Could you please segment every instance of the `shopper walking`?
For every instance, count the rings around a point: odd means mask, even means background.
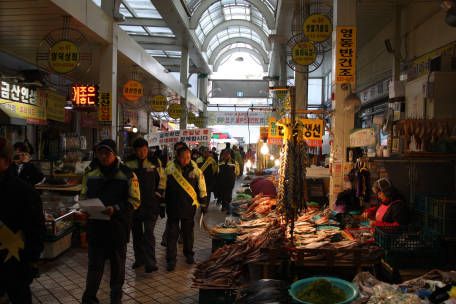
[[[244,147],[242,146],[240,147],[239,148],[239,152],[241,156],[242,164],[240,164],[240,176],[243,176],[244,168],[246,161],[246,152],[244,151]]]
[[[43,239],[46,231],[40,196],[31,185],[11,173],[10,166],[14,153],[13,145],[6,139],[0,137],[0,191],[1,195],[0,204],[0,290],[5,290],[12,304],[31,304],[32,300],[30,285],[38,272],[37,263],[41,253],[44,249]]]
[[[131,168],[138,178],[141,197],[141,205],[133,213],[132,227],[133,245],[135,260],[131,268],[135,269],[145,265],[145,272],[150,273],[158,270],[155,252],[156,242],[154,234],[154,230],[158,217],[165,218],[164,212],[160,215],[160,199],[164,191],[159,189],[159,184],[161,180],[165,180],[161,161],[159,159],[148,152],[148,141],[142,138],[139,138],[134,141],[133,146],[134,153],[124,159],[124,163],[127,167]]]
[[[187,264],[194,264],[194,258],[193,244],[194,240],[194,219],[198,205],[200,205],[202,214],[207,213],[207,207],[206,202],[207,198],[206,187],[204,176],[200,169],[193,163],[191,163],[191,150],[187,147],[182,147],[177,150],[177,157],[173,164],[166,169],[166,182],[164,185],[165,193],[162,202],[162,206],[166,206],[166,212],[168,217],[167,224],[167,245],[166,258],[168,271],[174,270],[177,260],[177,242],[179,235],[179,221],[181,224],[181,230],[183,233],[183,251]],[[162,183],[159,188],[163,189]]]
[[[105,139],[98,144],[97,157],[85,172],[82,183],[81,200],[90,199],[100,199],[106,209],[100,213],[110,216],[110,220],[89,219],[91,214],[87,214],[88,218],[86,229],[88,246],[88,268],[86,288],[82,298],[82,303],[100,303],[96,295],[102,279],[106,257],[110,259],[110,285],[111,291],[110,295],[111,303],[121,303],[123,293],[122,288],[125,278],[125,266],[127,245],[129,241],[133,211],[140,206],[140,195],[139,182],[132,170],[118,161],[116,142],[110,139]]]
[[[203,146],[202,151],[203,156],[197,159],[197,164],[201,171],[203,172],[205,180],[206,185],[207,199],[207,203],[209,206],[211,196],[213,181],[218,168],[217,164],[214,159],[210,156],[209,148],[208,147],[204,147]]]
[[[229,214],[229,204],[232,199],[232,194],[235,184],[236,177],[239,175],[239,165],[236,161],[231,159],[231,149],[224,149],[221,153],[221,159],[218,165],[217,189],[218,191],[218,199],[222,205],[221,212],[227,211]]]
[[[22,142],[18,142],[14,144],[14,152],[13,161],[10,166],[11,174],[18,177],[33,186],[45,180],[44,175],[30,160],[29,150],[26,144]]]

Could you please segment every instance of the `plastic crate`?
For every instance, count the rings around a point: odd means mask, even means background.
[[[448,194],[441,194],[437,197],[428,199],[429,211],[430,215],[446,219],[456,219],[456,193],[450,193]]]
[[[400,275],[398,270],[394,269],[383,260],[381,262],[380,272],[384,277],[386,282],[391,283],[389,284],[397,283],[401,283]]]
[[[428,214],[417,209],[413,208],[412,213],[412,218],[411,222],[415,225],[426,226],[428,226]]]
[[[375,229],[375,243],[379,245],[384,251],[391,252],[417,251],[426,252],[431,252],[440,251],[440,233],[426,226],[377,226]]]
[[[448,237],[455,237],[456,235],[456,219],[446,219],[429,215],[428,223],[428,227],[432,228],[443,236]]]
[[[425,253],[419,252],[383,252],[383,260],[394,269],[446,269],[446,251],[441,251],[439,252]]]
[[[367,231],[371,231],[373,235],[375,234],[375,230],[372,228],[353,228],[351,229],[345,229],[345,231],[352,240],[355,240],[355,236],[360,233]],[[370,239],[364,241],[367,243],[373,243],[375,242],[374,238]]]
[[[430,152],[448,154],[452,154],[456,153],[456,143],[455,141],[447,140],[442,140],[440,141],[432,142],[426,145],[426,152]]]
[[[236,290],[232,289],[200,289],[199,292],[199,304],[231,304],[235,302],[236,296]]]

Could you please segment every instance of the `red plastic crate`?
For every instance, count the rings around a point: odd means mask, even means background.
[[[366,230],[364,231],[368,230],[372,231],[372,234],[375,235],[375,229],[371,228],[354,228],[350,229],[345,229],[345,232],[353,239],[351,240],[355,240],[355,238],[352,234],[351,232],[355,231]],[[364,241],[367,243],[374,243],[375,241],[375,239],[373,238],[369,240]]]

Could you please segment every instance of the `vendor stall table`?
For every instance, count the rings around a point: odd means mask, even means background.
[[[82,188],[82,185],[74,185],[70,184],[62,185],[56,185],[43,184],[39,185],[36,185],[35,188],[37,190],[45,190],[59,192],[65,192],[65,195],[76,195],[80,193]]]
[[[370,267],[374,264],[380,264],[380,259],[364,263],[361,259],[361,255],[370,253],[368,249],[296,249],[292,249],[297,251],[297,259],[295,262],[295,266],[309,266],[332,267],[354,267],[357,269],[357,273],[361,273],[363,267]],[[262,252],[269,252],[269,261],[259,262],[253,264],[263,266],[263,278],[265,279],[274,277],[276,267],[282,263],[282,260],[278,260],[279,254],[288,252],[289,248],[262,248]],[[326,253],[326,260],[304,260],[304,253],[310,253],[317,254]],[[353,261],[341,260],[336,260],[335,255],[339,253],[345,253],[354,255]]]

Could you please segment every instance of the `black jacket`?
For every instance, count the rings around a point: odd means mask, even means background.
[[[193,199],[191,197],[181,186],[174,177],[171,172],[172,164],[166,168],[165,173],[166,182],[164,186],[160,183],[160,189],[166,188],[165,193],[162,203],[166,206],[166,213],[169,218],[194,218],[196,211],[196,207],[193,203]],[[202,208],[206,207],[207,194],[204,176],[199,168],[191,162],[183,168],[180,168],[179,163],[176,159],[174,163],[176,169],[180,171],[183,177],[193,188],[196,192],[198,201]]]
[[[391,203],[391,206],[387,210],[383,217],[383,222],[390,223],[396,222],[400,225],[409,225],[410,221],[410,210],[407,204],[404,196],[397,191],[393,193],[392,198],[388,203]],[[377,210],[375,210],[375,215]]]
[[[139,185],[141,197],[141,205],[133,212],[133,217],[142,219],[151,217],[159,214],[160,208],[160,199],[164,191],[159,189],[160,178],[164,178],[164,172],[160,160],[156,157],[149,154],[146,159],[142,160],[138,159],[134,153],[124,159],[124,164],[131,169],[136,175],[139,181]]]
[[[221,159],[218,165],[217,187],[220,189],[221,188],[234,188],[235,184],[236,176],[239,175],[239,167],[238,163],[234,160],[233,159],[229,159],[228,161]]]
[[[209,152],[211,153],[213,158],[216,162],[217,164],[219,161],[219,157],[217,153],[212,151]]]
[[[22,230],[25,236],[24,249],[19,251],[19,255],[21,262],[33,261],[34,262],[38,261],[41,253],[44,249],[43,239],[46,232],[45,221],[42,208],[42,202],[40,197],[33,187],[19,178],[12,175],[8,170],[0,181],[0,191],[1,195],[0,204],[0,221],[10,230],[15,234]],[[9,252],[8,248],[6,250],[0,250],[0,275],[8,274],[9,270],[14,269],[18,262],[14,255],[5,262],[5,259]],[[7,228],[3,227],[2,230]]]
[[[204,175],[207,191],[208,192],[212,191],[211,190],[215,175],[217,172],[217,163],[212,159],[211,163],[206,167],[203,173]],[[196,162],[198,166],[198,168],[202,169],[202,168],[205,163],[207,159],[208,158],[201,157],[199,158],[198,158]]]
[[[29,184],[33,186],[34,186],[40,182],[44,179],[44,175],[32,162],[24,163],[23,162],[23,167],[19,175],[18,174],[17,172],[18,166],[15,162],[11,162],[10,168],[12,175],[17,176]]]
[[[109,221],[105,220],[94,220],[89,218],[86,229],[87,235],[87,242],[90,244],[102,244],[123,245],[129,242],[133,210],[138,208],[140,204],[140,195],[138,179],[131,169],[116,160],[106,175],[106,173],[96,158],[86,169],[83,179],[81,194],[81,200],[99,198],[105,207],[114,206],[114,212]]]

